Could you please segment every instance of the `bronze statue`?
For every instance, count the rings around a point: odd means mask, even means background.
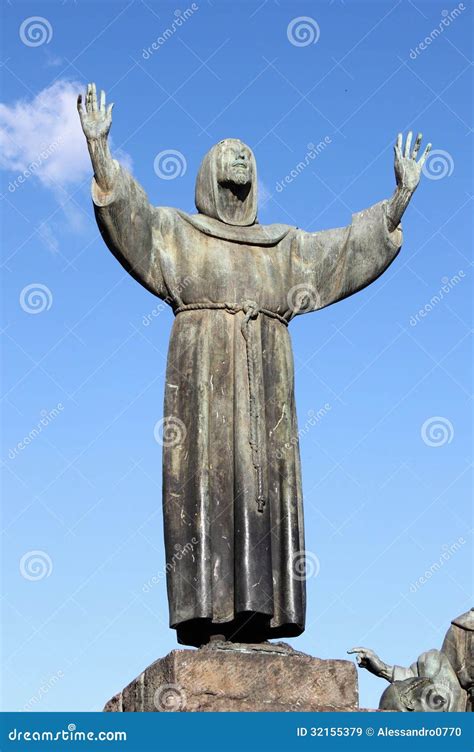
[[[412,136],[409,132],[404,147],[400,133],[395,146],[396,189],[392,197],[354,215],[348,226],[312,234],[283,224],[264,226],[257,223],[257,179],[255,158],[250,148],[237,139],[222,140],[205,155],[196,181],[196,214],[151,205],[142,187],[112,158],[107,143],[113,105],[107,107],[103,90],[98,98],[94,84],[88,85],[84,106],[79,96],[78,109],[94,169],[92,192],[97,221],[105,242],[124,268],[149,291],[168,302],[175,314],[169,349],[165,391],[163,469],[163,502],[167,561],[195,540],[192,551],[180,557],[168,571],[170,621],[180,643],[199,646],[218,636],[230,641],[253,642],[302,634],[305,626],[305,605],[303,511],[294,388],[293,360],[288,325],[295,316],[315,311],[350,296],[376,280],[396,258],[403,240],[399,222],[417,186],[430,144],[417,162],[421,133],[411,147]]]
[[[474,711],[474,608],[454,619],[445,637],[441,650],[430,650],[420,655],[410,667],[392,666],[385,663],[370,649],[362,647],[351,648],[347,653],[355,653],[358,665],[378,676],[387,680],[390,684],[381,697],[379,708],[387,710],[410,711]]]

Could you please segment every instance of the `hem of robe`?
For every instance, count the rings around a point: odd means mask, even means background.
[[[199,647],[209,643],[212,636],[221,635],[229,642],[244,643],[261,643],[271,639],[276,639],[296,637],[304,632],[304,625],[290,622],[271,627],[271,616],[255,612],[241,612],[236,615],[234,619],[226,622],[216,622],[206,618],[196,618],[171,626],[176,630],[178,643],[195,647]]]

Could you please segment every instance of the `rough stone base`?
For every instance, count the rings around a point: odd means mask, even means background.
[[[217,711],[227,712],[296,711],[358,711],[358,697],[357,673],[354,664],[345,660],[322,660],[294,650],[284,643],[243,644],[213,643],[198,650],[175,650],[155,662],[105,705],[104,712],[194,712]]]

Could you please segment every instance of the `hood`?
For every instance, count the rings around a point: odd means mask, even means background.
[[[246,245],[265,246],[276,246],[293,228],[283,224],[262,225],[256,224],[246,227],[229,225],[215,219],[209,217],[202,214],[190,215],[180,210],[175,210],[180,217],[196,229],[212,237]]]
[[[195,194],[196,207],[199,213],[218,220],[229,225],[240,226],[249,226],[256,223],[257,211],[257,177],[255,157],[251,151],[251,158],[253,165],[254,178],[249,192],[244,202],[244,209],[239,219],[236,218],[226,199],[226,189],[219,185],[217,178],[217,158],[220,146],[227,141],[238,141],[238,139],[226,139],[213,146],[203,159],[197,176]]]

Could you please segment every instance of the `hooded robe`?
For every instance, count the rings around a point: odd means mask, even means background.
[[[349,226],[311,234],[286,225],[260,226],[256,220],[256,173],[236,225],[216,175],[216,146],[206,155],[199,172],[196,187],[197,215],[151,205],[139,184],[117,162],[114,189],[104,194],[93,181],[92,191],[97,221],[106,244],[127,271],[153,294],[166,301],[176,313],[169,346],[164,405],[163,504],[170,624],[182,644],[200,646],[216,633],[234,641],[260,642],[270,638],[298,636],[305,628],[304,546],[302,492],[294,388],[294,366],[288,324],[294,316],[317,310],[353,294],[377,279],[396,257],[401,245],[401,229],[389,231],[385,201],[354,215]]]

